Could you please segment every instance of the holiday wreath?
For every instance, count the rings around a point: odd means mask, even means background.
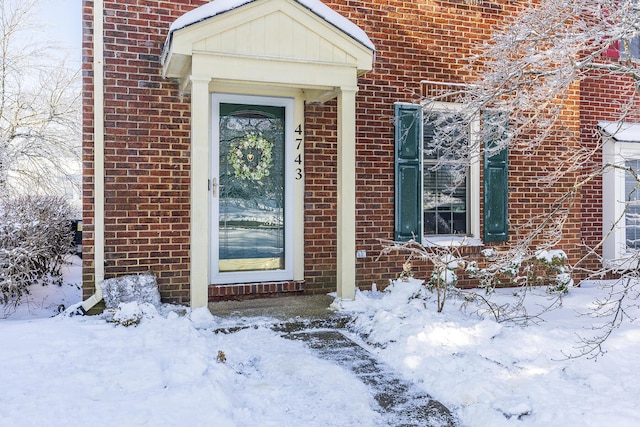
[[[237,178],[258,181],[270,174],[270,169],[272,161],[272,143],[261,136],[253,134],[247,134],[244,138],[231,146],[229,153],[228,160],[234,171],[234,174]]]

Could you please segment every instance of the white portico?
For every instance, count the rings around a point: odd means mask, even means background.
[[[209,284],[263,280],[304,280],[304,151],[304,102],[322,102],[337,98],[338,110],[337,223],[337,290],[339,298],[352,299],[355,294],[355,152],[356,123],[355,104],[358,76],[372,69],[374,46],[363,31],[318,0],[216,0],[183,15],[171,27],[163,53],[163,76],[177,80],[183,93],[191,93],[191,307],[207,306]],[[265,249],[257,256],[240,255],[242,244],[256,246],[255,241],[242,243],[243,235],[225,224],[240,221],[232,206],[241,198],[249,199],[246,182],[255,179],[262,193],[274,194],[272,198],[260,202],[285,219],[276,221],[262,240],[281,250]],[[243,140],[248,153],[245,157],[234,155],[240,145],[235,142],[240,131],[252,138]],[[269,173],[237,172],[247,165],[271,168]],[[238,160],[243,164],[234,163],[235,175],[225,172],[227,159]],[[225,192],[235,182],[228,182],[230,176],[237,181],[239,190],[232,196]],[[282,182],[281,188],[266,183],[266,177]],[[222,216],[231,218],[222,225]]]

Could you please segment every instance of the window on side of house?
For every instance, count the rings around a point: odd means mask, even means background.
[[[437,103],[424,113],[422,105],[397,103],[395,107],[396,137],[396,194],[395,239],[399,241],[414,239],[425,244],[481,244],[480,206],[479,119],[468,124],[462,134],[459,126],[453,126],[457,104]],[[506,241],[506,157],[501,174],[485,174],[485,180],[499,175],[502,180],[494,180],[487,194],[487,182],[485,182],[485,207],[489,202],[495,207],[502,204],[499,208],[491,210],[493,216],[488,216],[486,206],[484,218],[484,241]],[[442,150],[438,138],[448,138],[448,147],[455,146],[453,150]],[[487,229],[500,229],[501,236],[487,235]],[[455,152],[461,153],[463,159],[456,158]],[[491,162],[489,167],[495,169],[495,164]],[[488,159],[484,159],[486,170]],[[466,166],[460,166],[461,159]]]
[[[625,194],[629,194],[626,210],[624,215],[625,229],[625,243],[627,250],[637,251],[640,247],[640,191],[638,191],[638,185],[637,174],[640,173],[640,158],[625,161],[625,167],[630,171],[625,173]]]
[[[611,45],[603,54],[604,56],[625,61],[630,58],[633,61],[640,61],[640,36],[636,36],[627,40],[619,40],[611,44]]]
[[[637,267],[640,253],[640,185],[637,178],[640,173],[640,124],[604,122],[600,122],[598,126],[605,131],[605,141],[603,147],[603,161],[606,167],[603,177],[603,257],[605,267],[624,269]]]
[[[631,58],[636,60],[640,60],[640,36],[637,36],[628,41],[628,48],[629,56],[631,56]],[[622,59],[626,58],[626,50],[623,50],[622,55]]]
[[[632,58],[636,60],[640,60],[640,35],[636,35],[636,36],[630,39],[627,45],[628,47],[629,54]],[[637,23],[640,16],[640,2],[637,0],[632,0],[633,6],[633,10],[632,15],[634,15],[634,26],[637,30]]]
[[[608,49],[603,52],[603,56],[618,59],[625,61],[629,59],[636,61],[640,61],[640,34],[632,37],[615,41],[610,45]],[[637,22],[638,16],[640,13],[640,5],[638,0],[630,0],[632,9],[630,11],[629,20],[633,22]],[[636,23],[632,26],[637,28]]]

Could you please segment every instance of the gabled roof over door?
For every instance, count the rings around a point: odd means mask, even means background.
[[[215,79],[293,86],[301,88],[322,88],[353,86],[358,75],[370,70],[373,62],[374,46],[362,30],[318,0],[215,0],[182,16],[171,26],[163,52],[163,76],[180,80],[183,90],[188,90],[188,81],[190,74]]]

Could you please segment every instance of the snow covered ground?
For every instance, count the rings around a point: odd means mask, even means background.
[[[562,308],[547,312],[526,327],[496,322],[489,316],[480,318],[471,306],[462,311],[460,301],[448,301],[443,313],[437,314],[434,302],[412,297],[421,290],[416,280],[409,283],[400,282],[386,292],[359,292],[355,302],[342,302],[344,307],[357,314],[356,327],[360,334],[370,335],[366,338],[380,358],[420,384],[433,396],[449,407],[466,426],[565,426],[640,426],[640,410],[637,399],[640,394],[640,384],[637,366],[640,359],[640,326],[636,323],[624,323],[604,344],[606,354],[597,358],[571,358],[567,355],[578,355],[582,348],[579,337],[587,338],[595,335],[594,326],[602,324],[603,320],[586,316],[594,300],[605,295],[607,291],[592,283],[572,290],[562,300]],[[550,304],[550,296],[541,288],[526,297],[529,314],[537,313]],[[514,302],[513,290],[496,291],[492,299],[500,303]],[[638,315],[638,308],[628,308],[628,315]]]
[[[191,313],[177,306],[163,306],[159,311],[150,310],[137,327],[118,326],[99,317],[54,316],[60,304],[71,305],[80,300],[79,260],[69,269],[66,286],[37,289],[27,303],[0,322],[0,426],[35,426],[86,423],[103,426],[377,426],[382,424],[368,389],[350,372],[316,356],[300,342],[285,339],[268,328],[269,319],[255,319],[256,326],[231,334],[215,334],[214,330],[241,321],[212,316],[204,309]],[[356,302],[339,301],[335,304],[357,317],[352,327],[365,338],[370,350],[450,408],[465,426],[640,426],[640,384],[636,361],[640,360],[640,326],[625,322],[605,344],[606,354],[594,360],[586,358],[566,359],[565,353],[575,353],[576,334],[589,334],[596,319],[580,316],[603,291],[594,285],[573,289],[562,301],[563,308],[545,313],[537,324],[523,327],[480,318],[477,313],[460,311],[460,302],[450,301],[439,315],[433,301],[414,297],[419,289],[417,282],[399,283],[387,292],[358,292]],[[547,295],[542,291],[527,298],[531,311],[546,301]],[[507,301],[512,291],[505,291],[495,297]]]

